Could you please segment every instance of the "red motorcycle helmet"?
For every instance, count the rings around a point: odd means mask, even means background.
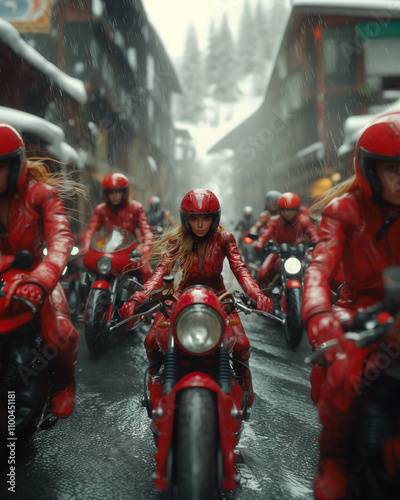
[[[374,167],[377,160],[400,163],[400,112],[394,112],[382,115],[367,126],[362,133],[357,142],[355,152],[355,170],[356,176],[361,187],[367,196],[371,198],[380,199],[382,191],[382,185],[375,173]]]
[[[109,206],[115,209],[123,205],[125,202],[129,193],[129,189],[130,187],[128,179],[126,176],[120,173],[110,173],[105,176],[102,183],[103,195],[106,202]],[[121,201],[118,205],[113,205],[110,200],[108,195],[111,190],[119,190],[123,192],[123,195]]]
[[[3,122],[0,122],[0,162],[5,162],[10,164],[10,172],[8,177],[7,188],[0,196],[4,197],[12,195],[22,186],[26,178],[27,170],[27,161],[24,141],[16,129],[7,123]]]
[[[299,196],[296,194],[292,192],[285,192],[278,200],[277,205],[279,210],[286,209],[295,209],[299,210],[301,205],[301,201]]]
[[[219,200],[214,193],[209,190],[198,188],[188,192],[183,198],[180,207],[180,216],[181,222],[186,231],[194,235],[191,230],[189,222],[189,217],[195,215],[209,215],[213,217],[213,220],[208,233],[203,238],[216,231],[220,221],[221,211]]]

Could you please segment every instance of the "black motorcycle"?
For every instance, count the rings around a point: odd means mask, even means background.
[[[279,272],[273,279],[267,289],[263,290],[266,295],[274,302],[275,308],[275,314],[284,319],[284,330],[286,343],[289,349],[293,350],[297,348],[301,340],[304,328],[301,315],[304,276],[310,254],[307,248],[304,244],[294,245],[289,245],[285,243],[279,246],[271,241],[269,241],[263,250],[263,257],[273,252],[280,257]]]
[[[53,364],[57,354],[56,349],[46,345],[42,339],[37,310],[30,302],[16,296],[13,299],[14,306],[12,312],[10,307],[5,306],[7,291],[15,280],[20,278],[33,263],[33,256],[28,252],[23,251],[14,256],[2,255],[0,261],[0,436],[2,453],[9,449],[9,458],[16,440],[28,439],[49,429],[55,425],[58,419],[51,413],[51,404],[52,382],[54,378]]]

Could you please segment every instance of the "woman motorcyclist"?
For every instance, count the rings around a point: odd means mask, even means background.
[[[163,275],[180,273],[180,279],[175,293],[178,294],[191,285],[201,284],[210,287],[219,295],[226,292],[222,276],[223,260],[227,257],[232,271],[246,294],[257,301],[257,308],[271,313],[273,303],[264,296],[248,271],[239,254],[234,237],[219,225],[221,212],[219,200],[211,191],[203,189],[194,189],[184,196],[180,206],[180,224],[170,229],[155,247],[155,255],[163,257],[152,277],[145,285],[145,291],[136,292],[120,310],[121,316],[126,319],[134,314],[135,306],[141,303],[149,296],[150,292],[161,288]],[[159,312],[145,340],[146,351],[150,365],[160,359],[160,346],[165,351],[167,347],[168,329],[157,328],[159,324],[166,321],[163,314]],[[250,354],[250,344],[237,314],[234,313],[237,324],[227,326],[228,347],[233,345],[233,356],[248,366]],[[238,369],[236,373],[243,378],[243,387],[247,390],[250,386],[248,369]]]
[[[272,239],[278,244],[287,243],[290,245],[297,245],[301,243],[307,244],[311,243],[315,244],[318,239],[317,232],[311,219],[308,215],[304,213],[304,207],[301,206],[301,200],[297,194],[291,192],[287,192],[281,195],[277,203],[279,215],[272,217],[255,244],[254,248],[257,252],[261,251],[265,243]],[[267,285],[279,271],[279,265],[280,259],[278,255],[270,253],[264,261],[260,269],[257,277],[257,281],[261,288],[265,288]]]
[[[311,375],[311,396],[317,406],[320,420],[323,427],[319,437],[320,457],[314,484],[315,498],[319,500],[345,498],[348,479],[348,444],[356,412],[355,404],[366,358],[374,347],[360,348],[345,339],[340,320],[347,320],[358,311],[382,301],[384,294],[381,272],[385,267],[400,264],[400,112],[383,115],[368,125],[360,136],[355,149],[355,175],[343,183],[337,186],[312,208],[316,210],[324,208],[319,228],[319,241],[313,252],[313,258],[306,271],[303,299],[302,316],[307,329],[310,342],[315,350],[326,340],[339,339],[339,347],[327,350],[319,364],[314,365]],[[339,301],[332,308],[329,284],[342,264],[344,282]]]
[[[18,132],[7,123],[0,122],[0,251],[6,254],[16,254],[20,251],[27,250],[34,256],[34,265],[20,279],[15,281],[6,298],[6,305],[12,307],[15,303],[12,299],[13,295],[28,300],[37,308],[41,305],[39,316],[42,334],[46,343],[57,351],[56,374],[54,391],[52,397],[52,413],[64,419],[73,411],[75,402],[75,367],[77,362],[78,344],[78,333],[70,321],[67,302],[59,279],[67,263],[73,244],[73,239],[67,215],[58,191],[63,191],[63,185],[59,176],[49,173],[48,167],[44,163],[27,159],[24,142]],[[43,250],[46,243],[47,255],[43,259]]]
[[[98,229],[102,226],[108,227],[117,226],[127,230],[136,236],[138,227],[141,235],[140,242],[134,251],[136,256],[142,254],[145,258],[151,249],[153,239],[153,235],[150,227],[148,223],[144,209],[141,203],[130,199],[130,189],[129,182],[126,176],[120,173],[110,173],[105,176],[102,183],[103,196],[104,201],[96,206],[87,228],[82,238],[82,248],[79,255],[81,255],[87,252],[92,238]],[[149,278],[151,273],[150,266],[143,261],[139,269],[143,284]]]
[[[282,193],[276,190],[270,190],[266,193],[265,200],[265,211],[261,212],[257,221],[250,229],[250,233],[256,234],[264,228],[272,216],[278,215],[278,209],[277,204],[278,200],[282,194]]]

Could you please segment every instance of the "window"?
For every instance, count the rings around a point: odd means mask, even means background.
[[[327,88],[338,87],[343,87],[355,85],[356,75],[356,62],[357,54],[361,54],[360,44],[356,38],[357,36],[355,30],[351,27],[336,27],[334,28],[329,28],[324,31],[323,46],[323,57],[325,80],[325,84]]]

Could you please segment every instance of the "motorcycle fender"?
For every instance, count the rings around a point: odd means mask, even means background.
[[[232,490],[236,489],[236,478],[237,474],[235,468],[236,454],[234,450],[235,446],[235,424],[241,425],[236,421],[241,418],[238,412],[231,411],[241,406],[239,400],[236,405],[232,394],[227,394],[223,392],[218,384],[210,377],[203,373],[195,372],[185,376],[176,384],[171,392],[162,396],[158,406],[153,412],[153,428],[158,428],[158,450],[156,454],[157,469],[155,479],[155,488],[161,490],[167,490],[168,486],[167,463],[172,440],[175,414],[175,402],[177,393],[184,389],[192,387],[202,387],[215,392],[217,397],[220,443],[223,460],[223,471],[222,486],[224,490]]]
[[[108,289],[110,288],[110,284],[108,281],[104,280],[98,280],[93,283],[92,288],[97,289]]]
[[[94,282],[90,290],[86,303],[84,313],[83,321],[85,324],[86,320],[88,306],[92,292],[97,289],[100,290],[107,290],[110,288],[111,284],[105,280],[96,280],[98,281]],[[109,308],[111,306],[112,308],[112,304],[109,304]],[[98,285],[100,286],[95,286]]]
[[[290,280],[286,283],[286,288],[301,288],[301,284],[298,280],[294,279]]]

